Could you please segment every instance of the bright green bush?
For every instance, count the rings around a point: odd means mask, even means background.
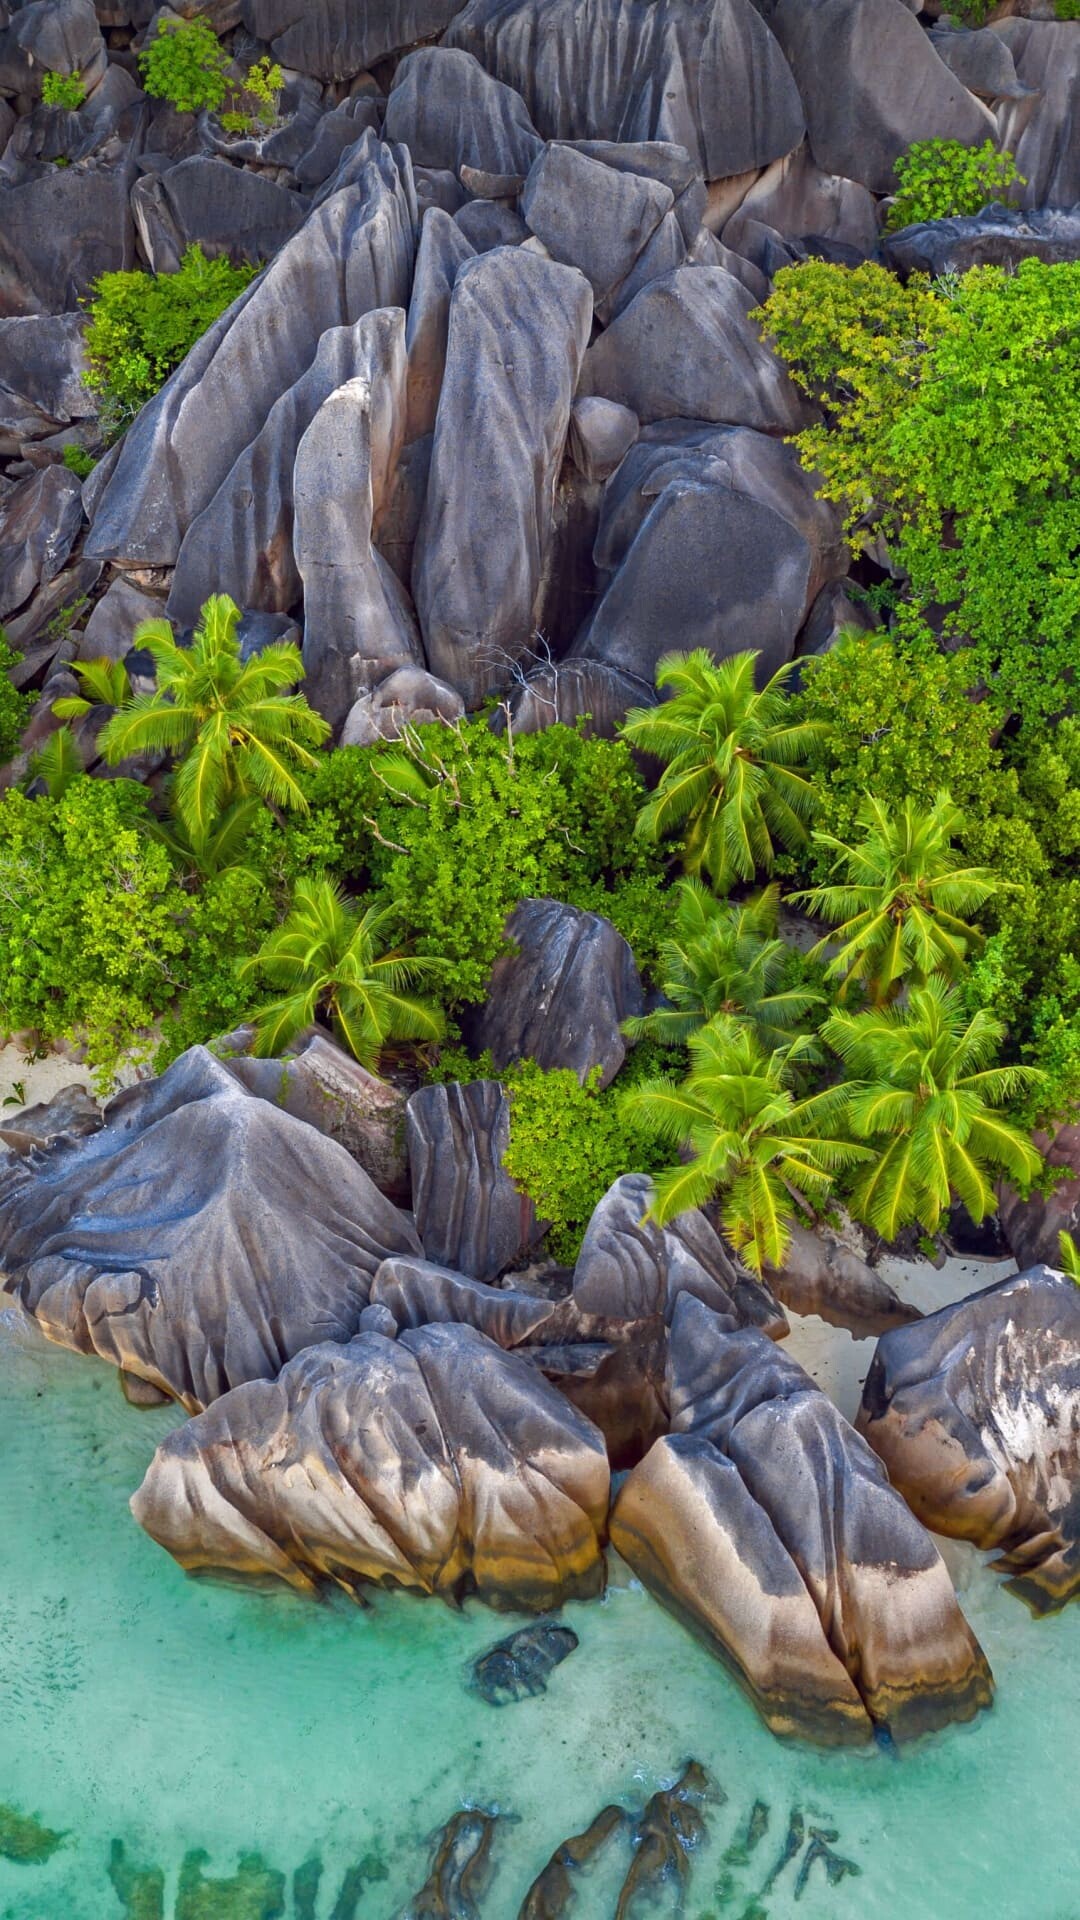
[[[971,684],[986,680],[999,704],[1015,709],[1031,729],[1064,706],[1080,660],[1080,402],[1080,261],[1054,265],[1028,258],[1012,273],[996,267],[976,267],[956,282],[900,281],[872,263],[852,270],[816,261],[782,271],[760,316],[799,386],[824,406],[826,419],[796,437],[802,463],[819,474],[821,494],[842,504],[855,545],[884,539],[897,576],[910,582],[896,619],[904,630],[927,634],[926,610],[943,607],[946,638],[968,644]]]
[[[84,103],[86,96],[81,77],[78,72],[66,73],[47,71],[42,78],[42,100],[44,104],[71,111],[77,111]]]
[[[280,66],[264,55],[249,68],[239,89],[236,106],[220,114],[221,125],[228,133],[244,133],[250,128],[254,117],[265,126],[271,125],[277,116],[279,92],[283,84],[283,74]]]
[[[88,477],[97,463],[96,457],[78,444],[68,444],[63,451],[63,463],[66,469],[82,479]]]
[[[663,923],[658,856],[632,837],[644,790],[628,749],[622,743],[591,740],[562,725],[508,743],[479,715],[453,727],[430,726],[414,732],[411,751],[390,745],[342,749],[328,756],[307,788],[312,818],[289,829],[293,862],[336,869],[357,887],[379,891],[397,907],[397,924],[414,952],[443,960],[439,991],[449,1009],[482,998],[492,963],[504,946],[504,923],[522,897],[550,896],[608,914],[639,950],[642,944],[659,942]]]
[[[952,140],[933,139],[914,143],[894,164],[899,186],[886,222],[886,231],[895,231],[911,224],[977,213],[985,206],[1002,198],[1013,184],[1025,184],[1011,152],[998,152],[989,139],[977,149]]]
[[[188,21],[162,20],[155,35],[137,55],[144,89],[150,96],[167,100],[180,111],[216,110],[224,103],[228,90],[229,61],[210,25],[200,17]]]
[[[9,676],[10,670],[22,661],[23,655],[10,646],[4,629],[0,625],[0,764],[9,760],[16,751],[22,734],[28,722],[36,696],[17,691]]]
[[[176,273],[154,275],[137,270],[104,274],[93,284],[86,340],[90,382],[100,397],[102,423],[111,438],[124,429],[222,312],[238,297],[259,269],[251,263],[234,266],[226,256],[208,259],[197,244],[187,250]]]

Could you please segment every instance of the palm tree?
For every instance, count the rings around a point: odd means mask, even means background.
[[[1029,1183],[1043,1163],[1028,1137],[996,1110],[1039,1076],[1030,1069],[992,1066],[1004,1029],[985,1009],[967,1017],[954,990],[936,978],[911,989],[908,1004],[857,1013],[835,1012],[821,1032],[855,1078],[844,1083],[845,1116],[852,1133],[874,1148],[874,1164],[859,1180],[850,1201],[854,1212],[888,1241],[913,1222],[933,1234],[954,1196],[959,1196],[977,1223],[996,1206],[991,1172]]]
[[[134,641],[153,656],[157,671],[156,691],[128,699],[102,730],[98,745],[110,765],[145,750],[167,750],[180,758],[172,790],[176,813],[191,837],[207,836],[230,801],[250,794],[285,807],[307,808],[297,772],[317,765],[313,751],[331,729],[299,693],[288,693],[304,675],[301,655],[295,644],[275,643],[247,661],[241,661],[238,633],[239,609],[226,595],[214,595],[204,604],[190,648],[178,647],[167,619],[155,618],[138,627]]]
[[[865,983],[875,1006],[896,996],[906,975],[921,983],[936,974],[955,981],[970,947],[981,944],[982,935],[962,917],[976,910],[1001,884],[988,868],[959,866],[952,844],[962,818],[947,792],[941,791],[929,810],[921,810],[910,794],[896,810],[867,795],[857,816],[865,837],[852,847],[825,833],[815,831],[814,842],[835,852],[834,868],[844,876],[840,883],[811,889],[791,896],[838,929],[811,950],[811,957],[823,956],[836,939],[841,945],[826,969],[827,977],[842,979],[841,996],[853,981]]]
[[[260,1008],[253,1016],[258,1026],[255,1053],[273,1056],[324,1010],[339,1038],[363,1066],[374,1071],[382,1048],[392,1040],[440,1040],[444,1031],[444,1016],[430,1001],[409,996],[404,990],[440,963],[384,950],[382,936],[395,911],[347,899],[341,889],[325,875],[298,880],[288,916],[240,970],[242,976],[258,972],[284,991],[281,998]]]
[[[622,1030],[633,1039],[650,1038],[669,1044],[683,1044],[716,1013],[751,1027],[763,1048],[770,1050],[787,1042],[812,1008],[823,1004],[823,996],[809,989],[784,986],[792,952],[777,935],[780,889],[774,884],[739,904],[719,900],[699,881],[687,877],[677,887],[673,935],[660,948],[659,977],[669,1005],[625,1022]]]
[[[657,1177],[650,1215],[661,1224],[719,1194],[722,1223],[731,1243],[755,1271],[783,1265],[796,1212],[813,1216],[813,1203],[827,1199],[837,1171],[871,1154],[831,1129],[843,1105],[843,1090],[835,1087],[801,1099],[791,1087],[792,1074],[806,1043],[800,1039],[768,1053],[749,1029],[721,1015],[690,1036],[691,1071],[682,1084],[660,1077],[625,1092],[619,1105],[627,1120],[660,1142],[679,1150],[686,1159]]]
[[[657,843],[678,828],[685,833],[683,861],[688,873],[707,873],[719,891],[726,891],[736,879],[752,880],[757,870],[771,871],[777,842],[788,849],[805,844],[813,796],[810,782],[796,770],[826,728],[825,722],[791,721],[783,690],[794,663],[782,667],[759,693],[754,684],[755,652],[741,652],[719,663],[704,649],[665,655],[657,666],[657,687],[673,694],[656,707],[629,711],[621,733],[630,744],[667,762],[659,784],[639,815],[636,831]]]
[[[84,759],[80,748],[69,726],[64,725],[51,734],[45,742],[30,758],[25,785],[32,785],[37,779],[42,782],[50,799],[60,800],[74,780],[86,772]]]
[[[1080,1285],[1080,1249],[1073,1235],[1063,1229],[1059,1234],[1059,1265],[1062,1272]]]
[[[205,878],[219,874],[228,869],[257,870],[245,861],[244,854],[249,835],[262,809],[262,801],[249,796],[231,801],[219,816],[215,817],[206,831],[188,829],[181,820],[146,819],[144,827],[149,836],[164,845],[176,863],[190,875]]]
[[[98,706],[119,709],[132,699],[132,689],[129,675],[124,662],[103,658],[85,662],[73,661],[70,667],[78,677],[83,690],[80,695],[63,696],[54,703],[53,711],[63,720],[82,718]]]

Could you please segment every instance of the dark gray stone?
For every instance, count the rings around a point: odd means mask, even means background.
[[[226,255],[236,263],[247,261],[261,264],[271,259],[299,226],[307,210],[301,197],[266,177],[211,157],[192,157],[169,169],[164,175],[144,176],[132,189],[131,206],[144,257],[153,272],[174,272],[187,248],[197,243],[210,258]]]
[[[387,103],[384,136],[407,145],[417,165],[459,173],[464,166],[489,174],[524,180],[542,144],[519,93],[499,80],[468,52],[441,47],[419,49],[400,63]]]
[[[447,31],[446,43],[473,52],[485,67],[522,94],[537,129],[547,138],[637,142],[661,140],[685,146],[706,178],[724,177],[761,166],[791,150],[803,135],[803,113],[791,72],[772,35],[750,0],[672,0],[662,7],[643,0],[595,0],[586,8],[577,0],[472,0]]]
[[[655,686],[601,662],[585,658],[572,659],[541,665],[531,671],[512,697],[510,711],[515,733],[532,733],[554,724],[576,725],[584,721],[584,731],[591,736],[610,739],[615,738],[629,708],[656,704]]]
[[[0,190],[0,317],[75,311],[101,273],[130,269],[134,260],[134,232],[128,205],[130,181],[127,166],[91,169],[49,167],[45,173],[22,184]]]
[[[528,230],[520,215],[509,205],[481,198],[470,201],[455,215],[455,223],[475,253],[487,252],[499,247],[517,247],[529,238]]]
[[[433,432],[445,368],[451,296],[459,268],[476,253],[457,220],[439,208],[431,207],[423,216],[407,319],[408,383],[406,440],[410,442]]]
[[[283,65],[324,80],[347,80],[390,54],[441,33],[459,9],[460,0],[368,0],[360,7],[353,0],[243,0],[242,21],[258,40],[271,42],[273,54]]]
[[[602,917],[549,899],[525,899],[506,923],[505,933],[514,950],[495,961],[484,1004],[470,1013],[463,1029],[476,1052],[489,1050],[497,1070],[523,1059],[533,1059],[544,1069],[570,1068],[583,1085],[599,1067],[601,1088],[610,1084],[625,1060],[628,1045],[621,1031],[622,1021],[644,1011],[644,994],[631,948],[611,923]]]
[[[407,1106],[406,1139],[413,1184],[414,1217],[427,1259],[476,1279],[490,1281],[514,1264],[541,1236],[533,1203],[516,1189],[501,1162],[510,1138],[510,1101],[496,1080],[425,1087],[411,1097]]]
[[[65,565],[83,522],[80,481],[62,466],[52,464],[21,483],[0,507],[0,619],[23,605],[38,587],[53,580]]]
[[[366,128],[379,132],[383,113],[377,100],[354,99],[340,108],[321,115],[316,123],[312,140],[292,170],[300,187],[305,190],[319,187],[330,178],[348,149],[359,139]]]
[[[92,610],[79,640],[78,657],[83,660],[122,660],[133,646],[137,628],[148,619],[159,617],[164,612],[164,604],[158,597],[149,594],[122,575],[116,575]]]
[[[362,695],[350,709],[341,732],[340,745],[369,746],[380,740],[398,740],[406,728],[441,723],[452,724],[464,716],[464,705],[458,693],[422,668],[414,666],[398,668],[369,693]]]
[[[1040,1264],[881,1338],[868,1374],[857,1423],[913,1511],[933,1530],[999,1552],[995,1567],[1010,1573],[1008,1585],[1037,1615],[1056,1611],[1080,1591],[1080,1289],[1073,1280]]]
[[[75,1142],[99,1131],[103,1123],[101,1108],[81,1083],[75,1082],[60,1089],[49,1102],[34,1104],[15,1113],[0,1113],[0,1144],[22,1156],[49,1149],[59,1141]]]
[[[832,1325],[845,1328],[858,1340],[922,1318],[919,1309],[901,1299],[892,1287],[856,1253],[842,1244],[834,1235],[824,1230],[815,1233],[795,1224],[782,1268],[767,1270],[771,1289],[784,1306],[801,1315],[813,1314]]]
[[[866,258],[875,252],[878,240],[877,202],[867,188],[856,181],[825,172],[815,163],[805,142],[794,153],[773,163],[757,180],[723,228],[723,244],[741,255],[749,255],[743,238],[748,222],[757,222],[787,239],[802,239],[808,236],[842,242]]]
[[[940,24],[930,29],[930,37],[937,54],[969,91],[987,101],[1027,98],[1031,91],[1019,81],[1011,52],[999,35],[991,30],[956,29]]]
[[[638,436],[640,425],[636,415],[629,408],[597,396],[583,396],[574,402],[571,416],[570,451],[576,465],[586,480],[604,482],[614,472]]]
[[[682,267],[651,282],[622,311],[588,351],[582,373],[581,392],[598,394],[630,407],[644,423],[678,417],[753,426],[772,433],[797,431],[809,419],[808,408],[748,317],[755,303],[740,282],[720,268]]]
[[[347,1340],[353,1332],[376,1268],[389,1253],[420,1251],[412,1228],[339,1144],[244,1090],[226,1066],[198,1047],[180,1057],[161,1079],[139,1085],[109,1103],[104,1129],[76,1146],[5,1169],[0,1181],[0,1282],[57,1343],[99,1356],[155,1385],[193,1413],[244,1380],[272,1380],[291,1356],[330,1333]]]
[[[1034,99],[1005,99],[998,103],[996,145],[1013,152],[1026,184],[1013,190],[1021,205],[1034,208],[1071,208],[1080,203],[1080,37],[1075,23],[1012,18],[998,21],[992,29],[1011,53],[1020,84],[1038,96]]]
[[[1080,260],[1080,206],[1020,211],[996,205],[976,215],[946,219],[909,226],[883,238],[882,252],[886,263],[901,273],[922,272],[937,276],[947,273],[962,273],[978,265],[1014,267],[1020,260],[1032,257],[1051,263]]]
[[[426,503],[414,552],[413,591],[431,670],[459,689],[470,707],[507,682],[507,665],[522,657],[532,640],[552,527],[553,494],[569,428],[570,410],[588,337],[592,302],[587,281],[574,270],[521,249],[498,249],[466,263],[458,272],[451,301],[446,367],[436,424]]]
[[[79,73],[87,92],[97,85],[105,74],[107,55],[93,0],[33,0],[14,11],[10,24],[0,29],[0,90],[39,96],[44,72]]]
[[[497,1643],[473,1662],[472,1685],[490,1705],[499,1706],[545,1693],[551,1673],[580,1643],[572,1629],[557,1621],[544,1620],[518,1631]]]
[[[96,415],[96,401],[83,382],[86,368],[83,346],[84,316],[69,313],[50,317],[36,315],[0,320],[0,457],[13,457],[23,444],[48,437],[61,428]]]
[[[244,449],[255,439],[275,401],[310,367],[326,329],[351,325],[376,307],[406,305],[413,264],[415,205],[407,156],[393,153],[367,132],[350,154],[351,178],[322,202],[269,266],[207,332],[129,430],[115,468],[98,501],[86,549],[90,556],[138,565],[174,565],[186,529],[210,501]]]
[[[489,1285],[433,1263],[395,1255],[382,1264],[372,1284],[372,1302],[386,1307],[400,1330],[434,1324],[458,1324],[470,1326],[508,1351],[524,1344],[553,1317],[556,1308],[549,1300]]]
[[[386,1196],[407,1206],[410,1194],[405,1145],[405,1098],[399,1089],[367,1071],[320,1029],[314,1029],[283,1059],[265,1059],[243,1054],[226,1060],[230,1070],[245,1088],[340,1144]]]
[[[525,222],[554,258],[585,272],[599,308],[626,277],[675,200],[670,187],[645,175],[611,169],[567,144],[548,144],[536,159],[525,183],[521,204]]]

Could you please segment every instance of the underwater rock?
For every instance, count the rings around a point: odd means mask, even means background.
[[[793,1226],[782,1269],[767,1269],[771,1288],[785,1306],[802,1315],[815,1314],[829,1324],[847,1329],[857,1339],[879,1335],[892,1328],[923,1318],[918,1308],[904,1301],[874,1269],[825,1229],[815,1233],[797,1224]]]
[[[607,918],[553,900],[526,898],[506,922],[505,935],[513,950],[494,961],[484,1004],[469,1014],[464,1024],[467,1039],[477,1052],[490,1051],[496,1070],[529,1058],[545,1069],[573,1069],[583,1086],[596,1068],[600,1070],[599,1087],[609,1086],[623,1064],[628,1050],[621,1022],[644,1011],[644,993],[631,948]]]
[[[225,1065],[198,1046],[181,1056],[160,1079],[135,1086],[109,1103],[100,1132],[5,1167],[0,1175],[0,1290],[11,1293],[56,1343],[109,1360],[197,1411],[240,1382],[273,1377],[293,1354],[332,1333],[346,1340],[354,1330],[376,1268],[388,1253],[421,1251],[412,1227],[339,1144],[244,1089]]]
[[[405,1908],[399,1920],[479,1920],[477,1904],[486,1890],[491,1874],[490,1856],[497,1816],[478,1809],[464,1809],[452,1817],[438,1836],[431,1872],[424,1886]]]
[[[774,1731],[836,1745],[864,1741],[880,1726],[899,1740],[972,1715],[991,1702],[992,1682],[987,1663],[956,1602],[949,1576],[932,1540],[892,1487],[871,1452],[803,1370],[754,1329],[734,1330],[690,1294],[676,1304],[669,1347],[668,1385],[672,1433],[658,1441],[622,1487],[611,1520],[612,1543],[652,1591],[713,1644],[735,1671]]]
[[[414,1217],[427,1259],[478,1280],[491,1281],[511,1266],[542,1234],[532,1202],[517,1189],[501,1163],[510,1138],[510,1101],[498,1081],[484,1080],[465,1084],[431,1085],[410,1096],[406,1110],[406,1141],[412,1177]]]
[[[573,1630],[557,1621],[546,1619],[522,1629],[495,1644],[474,1662],[472,1684],[490,1705],[499,1706],[546,1692],[548,1679],[552,1671],[577,1648],[579,1641]]]
[[[1055,1611],[1080,1592],[1080,1288],[1063,1274],[1039,1265],[881,1338],[867,1377],[856,1426],[886,1466],[892,1482],[927,1527],[999,1552],[995,1566],[1011,1574],[1007,1584],[1037,1615]]]
[[[601,1434],[543,1377],[466,1326],[440,1325],[405,1331],[395,1340],[364,1330],[344,1346],[327,1342],[302,1351],[273,1381],[253,1381],[218,1400],[208,1411],[164,1438],[131,1505],[137,1521],[188,1570],[209,1569],[280,1579],[302,1592],[320,1580],[333,1581],[351,1594],[366,1581],[454,1599],[474,1591],[488,1605],[541,1612],[602,1590],[609,1470]]]
[[[613,1920],[630,1920],[642,1895],[651,1895],[674,1882],[681,1910],[690,1876],[690,1854],[706,1835],[702,1807],[710,1792],[710,1782],[704,1767],[692,1760],[672,1788],[658,1791],[651,1797],[633,1830],[634,1858],[619,1895]]]
[[[39,1864],[49,1859],[62,1843],[66,1835],[48,1829],[33,1817],[21,1814],[12,1806],[0,1802],[0,1857],[21,1864]]]
[[[125,1920],[165,1920],[165,1875],[160,1867],[135,1867],[127,1860],[125,1847],[120,1839],[112,1839],[108,1871],[109,1880],[124,1911]]]
[[[205,1850],[197,1849],[185,1854],[180,1870],[174,1920],[279,1920],[285,1913],[285,1875],[267,1867],[260,1853],[240,1855],[236,1876],[226,1879],[209,1879],[202,1872],[209,1857]]]
[[[619,1805],[609,1805],[601,1810],[585,1831],[562,1842],[529,1890],[517,1916],[517,1920],[563,1920],[575,1902],[575,1888],[572,1876],[581,1867],[588,1864],[615,1833],[626,1826],[629,1817]]]

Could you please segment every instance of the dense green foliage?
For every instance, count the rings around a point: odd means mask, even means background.
[[[144,91],[152,97],[167,100],[180,111],[215,110],[224,104],[228,90],[229,60],[208,22],[197,17],[186,21],[165,18],[160,20],[156,32],[139,53],[138,62]]]
[[[669,654],[660,660],[656,676],[657,688],[670,695],[657,706],[630,711],[622,735],[636,747],[667,762],[658,786],[639,814],[637,833],[655,843],[681,831],[683,865],[691,874],[706,873],[719,890],[773,868],[776,844],[790,849],[804,844],[812,797],[809,783],[798,769],[806,759],[818,730],[815,723],[795,719],[783,693],[792,667],[783,667],[760,692],[755,687],[756,654],[743,652],[717,663],[704,648],[685,654]]]
[[[221,125],[227,133],[244,133],[257,120],[265,127],[273,123],[277,114],[279,93],[284,82],[281,66],[264,55],[252,64],[246,73],[239,91],[240,97],[247,105],[239,104],[220,114]]]
[[[104,273],[95,281],[88,306],[89,320],[85,338],[90,383],[100,397],[102,425],[111,437],[122,431],[180,363],[209,327],[242,292],[259,269],[251,262],[234,266],[226,256],[208,259],[199,245],[188,247],[176,272],[155,275],[139,270]]]
[[[21,736],[27,724],[34,701],[34,695],[20,692],[13,685],[9,677],[10,670],[22,662],[23,655],[10,645],[3,627],[0,627],[0,764],[10,759],[16,750]]]
[[[81,479],[87,478],[97,464],[97,460],[95,456],[79,445],[70,442],[63,450],[63,465]]]
[[[855,544],[884,539],[897,577],[909,583],[897,617],[906,630],[928,632],[926,614],[938,608],[947,635],[968,645],[971,684],[982,679],[1032,727],[1059,708],[1080,656],[1080,412],[1080,263],[1050,265],[1028,258],[1013,271],[976,267],[960,279],[933,283],[914,275],[904,284],[872,263],[850,270],[814,260],[780,273],[761,317],[798,385],[825,409],[825,421],[796,436],[801,459],[821,475],[821,492],[843,505]]]
[[[933,139],[914,143],[896,162],[897,191],[886,224],[886,230],[895,231],[910,224],[978,213],[984,206],[1000,200],[1014,184],[1025,184],[1009,151],[998,152],[989,139],[976,149],[953,140]]]
[[[79,72],[67,73],[46,71],[42,78],[42,101],[46,105],[70,111],[76,111],[82,107],[86,98],[85,89]]]

